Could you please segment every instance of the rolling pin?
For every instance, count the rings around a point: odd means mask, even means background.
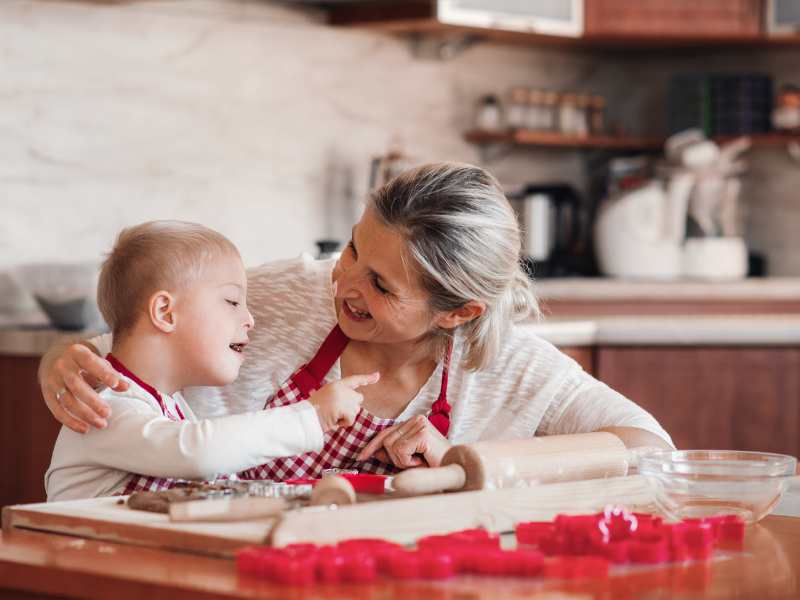
[[[282,498],[245,497],[227,497],[219,499],[206,499],[172,503],[169,507],[169,519],[173,522],[184,522],[207,521],[213,522],[234,521],[273,517],[279,516],[288,506],[288,502]]]
[[[520,482],[529,483],[547,483],[622,476],[627,474],[631,453],[617,436],[606,432],[536,437],[524,440],[480,442],[452,447],[444,456],[440,467],[408,469],[394,476],[393,489],[405,495],[417,495],[448,491],[464,491],[512,487]]]
[[[279,516],[292,506],[285,498],[278,498],[243,496],[244,497],[228,497],[217,499],[206,499],[173,503],[169,507],[169,517],[171,522],[188,522],[203,521],[210,522],[237,521],[275,517]],[[356,493],[351,483],[343,477],[337,476],[325,477],[315,485],[311,493],[309,504],[313,506],[323,505],[327,506],[352,504],[356,503]]]

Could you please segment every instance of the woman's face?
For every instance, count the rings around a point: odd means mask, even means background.
[[[360,221],[354,226],[351,241],[343,252],[333,271],[333,280],[336,287],[335,300],[338,322],[344,333],[353,340],[390,344],[422,340],[437,323],[428,306],[429,296],[423,289],[413,260],[407,257],[406,243],[402,236],[380,222],[371,209],[367,209]]]

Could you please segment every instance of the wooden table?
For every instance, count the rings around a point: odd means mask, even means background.
[[[690,563],[662,568],[630,567],[604,581],[568,582],[463,576],[444,582],[399,582],[384,580],[372,585],[329,585],[306,588],[286,588],[248,577],[238,576],[233,561],[16,529],[0,537],[0,598],[39,598],[43,597],[86,598],[198,600],[209,598],[292,598],[299,599],[338,598],[350,600],[417,598],[436,600],[478,600],[486,598],[597,598],[620,600],[639,598],[800,598],[800,518],[771,516],[747,531],[744,551],[734,553],[724,552],[709,563]]]

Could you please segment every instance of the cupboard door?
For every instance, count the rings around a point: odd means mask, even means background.
[[[678,448],[734,449],[768,451],[798,455],[800,445],[800,348],[644,347],[602,347],[597,350],[596,366],[598,378],[650,411],[670,434]]]
[[[585,36],[623,35],[644,37],[667,36],[679,37],[695,36],[730,36],[759,36],[761,29],[761,0],[590,0],[585,3]]]
[[[44,474],[49,465],[52,451],[60,426],[48,411],[40,392],[36,377],[39,357],[0,356],[0,505],[45,501]]]

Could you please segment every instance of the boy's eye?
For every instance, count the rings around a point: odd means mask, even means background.
[[[239,302],[231,300],[227,300],[226,298],[226,302],[232,306],[234,307],[238,307],[239,306]]]
[[[351,238],[348,242],[347,247],[349,249],[353,252],[353,254],[357,256],[357,252],[353,241]]]

